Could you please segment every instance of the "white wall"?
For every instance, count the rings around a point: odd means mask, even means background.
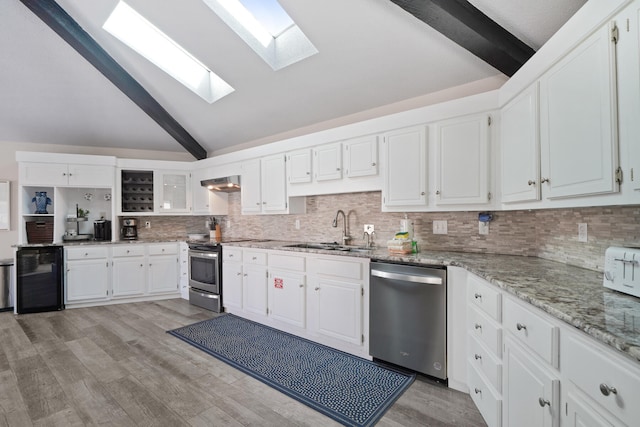
[[[0,180],[9,180],[11,187],[11,223],[9,231],[0,231],[0,259],[13,257],[12,245],[16,244],[18,237],[18,164],[15,159],[15,151],[28,151],[99,155],[115,156],[121,158],[182,161],[193,161],[193,157],[189,153],[183,152],[172,152],[94,147],[84,147],[64,145],[43,144],[12,142],[0,142]]]

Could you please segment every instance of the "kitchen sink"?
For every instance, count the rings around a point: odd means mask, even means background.
[[[285,247],[295,248],[312,249],[327,250],[347,252],[360,252],[364,253],[373,250],[370,248],[355,246],[340,245],[335,243],[302,243],[300,244],[286,245]]]

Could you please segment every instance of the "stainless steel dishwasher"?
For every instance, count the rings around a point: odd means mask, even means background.
[[[447,380],[446,325],[446,269],[377,262],[372,262],[370,282],[370,355],[374,358],[407,368],[443,380]]]

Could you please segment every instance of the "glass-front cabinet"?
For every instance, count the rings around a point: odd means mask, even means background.
[[[155,187],[156,209],[156,213],[189,213],[191,210],[191,190],[190,175],[188,172],[174,171],[154,171],[154,178],[157,183]]]

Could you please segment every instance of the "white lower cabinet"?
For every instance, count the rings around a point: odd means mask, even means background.
[[[148,293],[160,293],[175,292],[179,291],[179,259],[177,243],[171,243],[167,244],[152,244],[148,245]]]
[[[505,339],[504,362],[505,373],[504,384],[504,426],[543,426],[554,427],[559,425],[560,417],[560,402],[559,387],[560,381],[554,372],[529,355],[531,351],[517,344],[517,339],[508,334]]]
[[[111,302],[138,301],[149,299],[170,298],[179,296],[179,280],[178,243],[149,244],[135,243],[130,244],[65,247],[66,270],[65,279],[65,302],[68,308],[86,306],[107,304]]]
[[[224,246],[223,251],[223,301],[226,311],[267,325],[368,359],[368,259],[337,256],[322,256],[315,254],[300,254],[287,251],[266,250]]]
[[[109,295],[110,282],[108,248],[106,247],[85,246],[65,249],[66,269],[65,279],[66,297],[66,302],[69,303],[87,301],[102,301],[107,299]]]
[[[145,249],[143,245],[122,245],[112,247],[112,297],[115,298],[144,295],[147,281],[147,273],[145,253]]]

